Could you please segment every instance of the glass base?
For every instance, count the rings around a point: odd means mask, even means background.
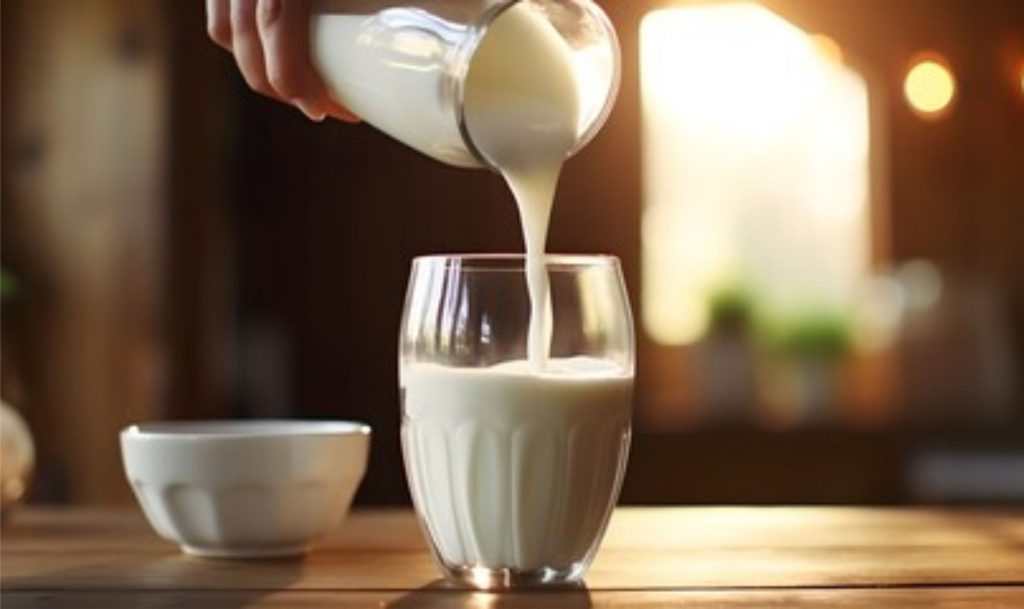
[[[496,590],[537,587],[561,587],[574,588],[583,586],[582,577],[586,568],[584,564],[578,563],[566,569],[544,568],[533,570],[523,570],[501,567],[469,567],[465,566],[451,567],[444,564],[443,569],[449,581],[458,585],[484,590]]]

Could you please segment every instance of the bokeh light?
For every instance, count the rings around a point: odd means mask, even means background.
[[[954,75],[941,58],[935,57],[922,59],[914,63],[908,72],[904,81],[904,92],[907,100],[913,110],[924,117],[936,117],[945,113],[949,108],[954,98],[956,91],[956,84]]]
[[[1022,60],[1018,67],[1018,82],[1022,98],[1024,98],[1024,60]]]

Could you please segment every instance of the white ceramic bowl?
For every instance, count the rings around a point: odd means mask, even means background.
[[[127,477],[151,525],[160,536],[179,544],[186,553],[214,557],[237,558],[280,556],[301,554],[343,519],[364,473],[369,449],[370,427],[359,423],[316,421],[263,421],[164,422],[131,426],[120,432],[122,454]]]

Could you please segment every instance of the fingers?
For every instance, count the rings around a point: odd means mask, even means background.
[[[257,0],[231,0],[230,13],[232,50],[239,68],[248,86],[255,91],[276,99],[280,99],[271,85],[267,76],[264,58],[264,53],[256,21],[256,8]]]
[[[328,97],[327,100],[326,113],[335,118],[345,122],[356,123],[361,121],[360,118],[345,107],[335,102]]]
[[[269,97],[295,105],[312,120],[321,120],[328,115],[347,122],[358,122],[358,118],[331,98],[322,80],[312,65],[309,54],[310,0],[206,0],[208,34],[213,41],[233,54],[242,76],[250,88]]]
[[[257,23],[263,46],[268,81],[280,97],[293,103],[311,119],[319,121],[328,115],[348,121],[359,120],[346,109],[331,100],[322,80],[315,70],[310,60],[309,20],[310,16],[309,0],[258,0]]]
[[[207,20],[207,31],[210,38],[217,44],[229,52],[232,50],[232,40],[230,14],[230,0],[206,0]]]
[[[326,114],[327,95],[324,85],[314,71],[309,60],[309,23],[308,0],[258,0],[257,16],[256,20],[263,48],[267,79],[277,95],[295,105],[313,120],[322,120]]]

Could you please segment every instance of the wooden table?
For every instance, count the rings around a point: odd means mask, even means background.
[[[173,546],[156,538],[136,511],[21,510],[2,533],[2,606],[6,609],[31,607],[115,609],[121,607],[287,607],[291,608],[406,607],[656,607],[679,604],[688,608],[788,607],[958,607],[1024,608],[1024,511],[839,508],[620,508],[616,513],[602,549],[587,578],[585,589],[494,594],[449,589],[441,582],[410,510],[355,511],[328,542],[302,560],[226,561],[185,557]]]

